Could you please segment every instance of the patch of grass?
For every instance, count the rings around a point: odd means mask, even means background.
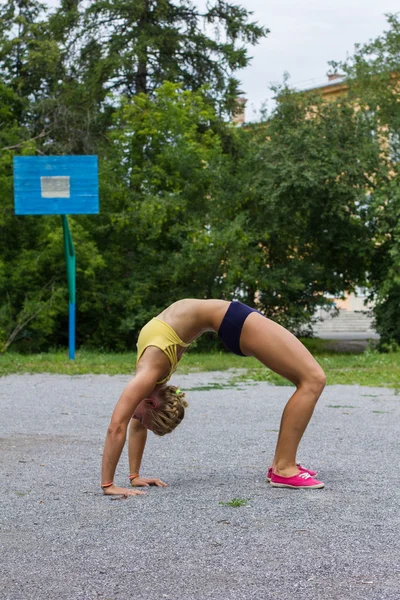
[[[68,349],[30,355],[25,355],[10,351],[0,355],[0,376],[16,373],[50,373],[74,375],[91,374],[106,374],[113,375],[134,373],[136,364],[136,352],[118,353],[87,350],[78,350],[74,361],[68,359]],[[222,352],[205,354],[187,352],[179,364],[179,372],[185,374],[193,372],[224,371],[231,369],[242,369],[247,367],[247,362],[240,357],[229,353]],[[250,359],[256,363],[255,359]]]
[[[267,369],[257,361],[251,365],[247,372],[244,374],[234,375],[231,380],[234,384],[241,383],[246,383],[250,380],[258,382],[266,382],[272,385],[283,386],[293,386],[293,384],[284,378]]]
[[[357,407],[350,405],[328,405],[328,407],[333,408],[357,408]]]
[[[133,374],[135,367],[136,357],[136,353],[111,353],[88,351],[83,350],[76,353],[76,359],[73,361],[68,359],[68,350],[63,351],[57,351],[32,355],[26,355],[10,352],[0,355],[0,375],[5,375],[15,373],[48,373],[73,375],[92,374],[107,374],[111,375],[120,374]]]
[[[305,339],[302,340],[325,371],[328,385],[359,385],[394,388],[398,395],[400,391],[400,352],[381,354],[374,350],[369,349],[362,353],[339,352],[331,349],[324,340]],[[91,374],[106,374],[110,375],[125,374],[129,375],[134,373],[136,361],[136,353],[116,353],[97,351],[79,350],[74,361],[69,360],[67,350],[31,355],[22,355],[11,351],[0,355],[0,376],[16,373],[50,373],[74,375]],[[184,356],[180,364],[178,373],[186,374],[194,372],[223,371],[230,369],[237,372],[232,374],[231,381],[225,384],[214,383],[209,386],[198,386],[203,390],[234,386],[239,383],[248,384],[252,382],[267,382],[273,385],[281,385],[293,386],[290,382],[272,372],[253,358],[244,358],[225,352],[218,352],[205,354],[188,351]]]
[[[226,502],[220,501],[219,504],[228,507],[234,507],[247,506],[249,499],[250,498],[246,499],[234,498],[230,501]]]
[[[201,386],[197,386],[189,388],[185,388],[185,391],[207,391],[212,390],[231,389],[237,386],[234,385],[236,384],[226,384],[215,383]]]
[[[331,350],[325,350],[323,345],[312,353],[327,375],[327,385],[355,385],[393,388],[397,391],[400,387],[400,352],[381,354],[374,350],[367,350],[362,353],[339,352]],[[246,374],[241,374],[234,377],[234,382],[250,379],[261,382],[266,382],[276,385],[293,385],[284,379],[273,373],[258,363],[249,363],[249,369]],[[306,346],[310,344],[308,340],[301,340],[306,342]]]

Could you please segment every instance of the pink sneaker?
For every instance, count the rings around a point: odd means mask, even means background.
[[[305,468],[299,463],[297,463],[297,466],[301,472],[303,472],[307,473],[313,477],[317,475],[317,471]],[[272,467],[271,467],[269,468],[268,469],[267,476],[266,478],[269,483],[271,480],[272,471]]]
[[[300,472],[299,474],[289,477],[283,477],[272,472],[271,479],[271,486],[274,487],[304,488],[311,489],[319,489],[324,487],[324,483],[319,481],[315,479],[308,473],[304,472]]]

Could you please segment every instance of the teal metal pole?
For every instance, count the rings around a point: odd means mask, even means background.
[[[68,220],[66,215],[61,215],[64,239],[64,248],[66,263],[69,301],[69,358],[73,361],[75,358],[76,316],[76,256],[71,233],[69,227]]]

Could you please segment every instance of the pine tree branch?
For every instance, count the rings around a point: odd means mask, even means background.
[[[0,152],[7,151],[5,150],[10,150],[19,148],[25,144],[32,141],[39,139],[41,139],[50,133],[48,132],[50,131],[42,131],[41,133],[34,137],[23,141],[18,144],[13,145],[1,148],[0,147]]]
[[[25,320],[21,319],[19,321],[0,351],[0,354],[5,352],[15,340],[19,333],[24,329],[26,325],[30,322],[45,308],[49,305],[51,306],[54,294],[54,287],[52,287],[51,295],[48,301],[40,306],[35,312],[28,316]],[[42,291],[46,289],[49,285],[54,283],[54,280],[52,278],[44,287],[43,285]]]

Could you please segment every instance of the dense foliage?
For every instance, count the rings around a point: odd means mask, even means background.
[[[355,54],[344,64],[338,65],[347,75],[350,87],[350,101],[357,102],[361,111],[371,119],[371,129],[380,146],[379,167],[369,186],[369,203],[368,220],[373,250],[372,260],[369,271],[370,296],[376,302],[374,312],[377,329],[381,336],[381,348],[389,349],[400,345],[400,14],[388,16],[388,30],[369,44],[356,48]]]
[[[232,113],[239,84],[235,74],[249,63],[248,48],[269,32],[251,21],[251,13],[235,3],[214,0],[201,12],[190,0],[129,0],[84,2],[77,0],[62,0],[58,9],[52,12],[36,0],[9,0],[0,6],[0,352],[14,342],[19,349],[36,350],[66,343],[67,300],[61,229],[59,217],[16,217],[13,213],[12,180],[12,159],[14,154],[98,154],[100,161],[101,213],[99,217],[69,217],[77,253],[78,343],[120,349],[132,347],[138,329],[153,312],[184,293],[194,295],[208,293],[212,273],[200,275],[200,259],[206,272],[207,223],[212,184],[222,151],[217,128],[227,129],[222,120]],[[185,260],[186,250],[195,238],[197,245]],[[162,82],[173,78],[175,85]]]
[[[305,330],[318,307],[327,303],[326,297],[366,284],[377,297],[382,324],[396,308],[392,301],[399,289],[391,287],[398,264],[398,241],[391,226],[398,227],[399,201],[396,179],[389,175],[395,167],[387,158],[378,135],[377,111],[355,110],[351,99],[330,103],[282,88],[276,110],[266,121],[242,128],[231,127],[228,120],[238,88],[236,72],[250,61],[244,44],[254,44],[268,31],[249,21],[250,14],[241,7],[217,0],[202,14],[189,0],[94,1],[62,0],[60,8],[51,14],[36,0],[7,1],[0,11],[0,352],[13,344],[18,349],[31,352],[67,344],[67,294],[60,217],[16,217],[13,212],[12,157],[16,154],[98,154],[100,163],[101,213],[97,215],[68,217],[77,254],[77,345],[122,350],[133,348],[141,325],[171,302],[183,297],[241,298],[295,331]],[[397,339],[395,330],[387,338]]]

